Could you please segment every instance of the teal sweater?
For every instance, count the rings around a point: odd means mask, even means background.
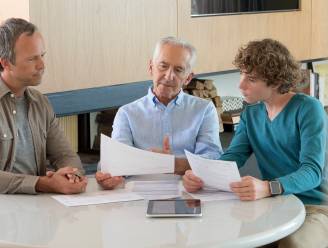
[[[300,198],[305,204],[320,204],[327,199],[327,179],[324,175],[324,171],[326,144],[326,115],[320,102],[314,98],[301,94],[295,94],[281,112],[271,121],[268,117],[266,109],[263,102],[247,106],[241,116],[240,124],[230,145],[226,152],[219,159],[237,162],[239,168],[242,167],[250,155],[254,153],[264,180],[278,179],[282,185],[284,190],[284,194],[294,194]]]

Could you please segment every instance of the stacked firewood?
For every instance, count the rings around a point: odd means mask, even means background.
[[[201,98],[206,99],[213,102],[215,106],[217,111],[220,124],[220,132],[223,132],[223,126],[221,118],[221,113],[223,112],[222,107],[222,102],[220,96],[218,96],[216,87],[214,86],[213,81],[214,80],[203,80],[195,78],[184,88],[184,92]]]

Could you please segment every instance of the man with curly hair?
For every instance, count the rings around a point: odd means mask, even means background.
[[[263,178],[262,180],[249,176],[242,177],[240,182],[235,182],[230,185],[233,192],[243,201],[250,201],[282,194],[285,195],[294,194],[302,200],[306,207],[307,214],[304,224],[297,232],[281,240],[276,244],[280,247],[328,247],[328,240],[326,236],[328,232],[327,179],[327,166],[325,166],[326,140],[327,135],[326,114],[320,102],[315,98],[302,94],[292,92],[292,89],[300,79],[300,67],[285,46],[279,42],[271,39],[265,39],[260,41],[251,41],[244,47],[240,48],[234,63],[241,73],[239,88],[248,104],[242,113],[239,126],[229,147],[220,159],[230,161],[236,161],[239,168],[242,167],[251,154],[255,154]],[[203,186],[203,182],[188,169],[183,178],[183,182],[187,191],[194,192],[198,190]]]

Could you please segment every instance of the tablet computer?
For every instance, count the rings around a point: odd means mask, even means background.
[[[197,217],[202,216],[201,209],[201,201],[198,199],[171,199],[167,200],[149,200],[146,216],[149,217]]]

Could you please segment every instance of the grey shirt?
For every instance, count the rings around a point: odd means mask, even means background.
[[[35,158],[34,147],[30,125],[28,119],[28,109],[27,100],[25,96],[21,97],[15,97],[16,108],[15,117],[15,122],[17,130],[16,132],[17,138],[17,144],[15,147],[15,160],[14,165],[12,171],[14,173],[18,173],[30,175],[36,175],[37,173],[36,159]]]

